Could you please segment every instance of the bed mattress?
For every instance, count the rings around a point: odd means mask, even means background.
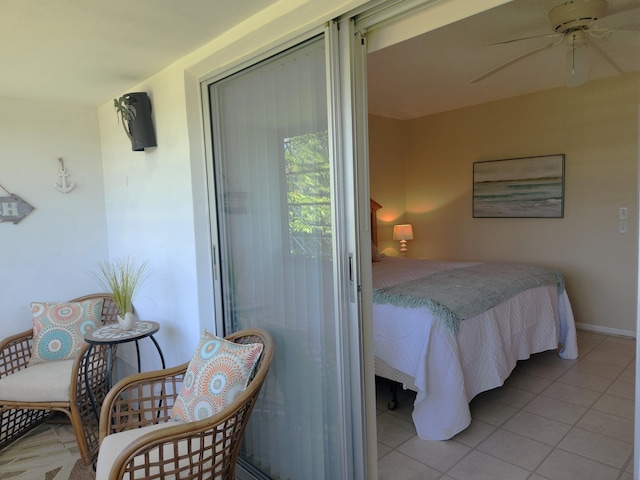
[[[514,368],[517,361],[527,359],[534,353],[557,349],[561,358],[574,359],[578,356],[574,318],[566,291],[558,292],[556,285],[546,285],[528,289],[482,313],[461,321],[457,333],[453,331],[427,307],[409,308],[373,303],[374,344],[377,375],[397,381],[417,392],[412,415],[418,436],[425,440],[446,440],[465,429],[471,422],[469,403],[478,393],[501,386]],[[386,258],[381,262],[373,264],[373,288],[379,289],[409,281],[425,275],[425,271],[441,271],[475,264],[391,258]]]

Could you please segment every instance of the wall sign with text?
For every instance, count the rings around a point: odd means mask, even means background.
[[[0,197],[0,222],[12,222],[15,224],[19,223],[22,219],[29,215],[35,208],[15,194],[8,194],[10,196]]]

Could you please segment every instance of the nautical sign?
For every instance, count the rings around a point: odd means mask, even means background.
[[[15,194],[10,194],[10,197],[0,197],[0,222],[6,222],[11,221],[15,224],[19,223],[24,218],[30,214],[35,209],[33,207]]]

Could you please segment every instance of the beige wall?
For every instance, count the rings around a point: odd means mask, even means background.
[[[413,224],[416,239],[409,242],[410,256],[441,259],[525,261],[558,268],[564,275],[577,323],[615,333],[636,332],[637,223],[638,107],[640,100],[640,74],[595,81],[576,89],[561,88],[407,121],[399,121],[376,117],[370,117],[371,177],[371,196],[383,205],[378,217],[395,223],[395,216]],[[477,161],[554,154],[566,154],[564,219],[472,219],[472,164]],[[405,143],[406,158],[396,164],[405,171],[403,181],[395,172],[388,183],[382,176],[386,174],[389,151]],[[627,207],[629,213],[628,234],[618,234],[618,207]],[[381,249],[398,247],[391,239],[391,228],[381,221]],[[396,212],[404,204],[407,212]]]
[[[407,140],[409,136],[406,124],[401,121],[377,116],[370,116],[369,137],[370,161],[370,189],[372,198],[382,205],[383,209],[378,212],[378,241],[380,252],[386,248],[385,254],[397,256],[396,242],[391,242],[393,225],[406,222],[405,175],[405,162],[407,158]]]

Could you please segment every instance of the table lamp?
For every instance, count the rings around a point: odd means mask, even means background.
[[[401,255],[406,256],[407,252],[407,240],[411,240],[414,238],[413,235],[412,224],[401,224],[397,225],[394,225],[393,236],[393,240],[400,240],[400,251]]]

